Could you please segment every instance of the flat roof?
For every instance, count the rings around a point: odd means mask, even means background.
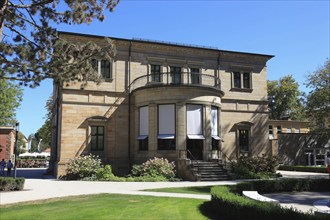
[[[225,50],[221,50],[216,47],[203,46],[199,45],[187,44],[183,43],[179,43],[163,41],[153,40],[138,38],[127,39],[123,38],[119,38],[107,36],[96,35],[73,32],[59,31],[58,32],[59,34],[74,35],[87,37],[102,38],[108,38],[112,39],[117,40],[132,42],[149,43],[162,45],[175,46],[189,48],[201,49],[215,51],[222,52],[235,53],[251,55],[262,56],[270,58],[274,57],[274,55],[261,54],[257,53],[242,52],[236,51]]]

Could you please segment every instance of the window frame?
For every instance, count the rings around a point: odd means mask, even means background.
[[[158,104],[157,109],[157,135],[158,133],[157,140],[157,149],[158,151],[165,150],[176,150],[176,104],[171,103],[168,103],[164,104]],[[160,106],[162,106],[163,105],[173,105],[174,109],[174,134],[160,134],[160,113],[159,115],[160,110]],[[167,136],[165,135],[172,136],[174,137],[165,137],[161,138],[161,136]]]
[[[139,114],[139,132],[138,141],[139,151],[148,151],[148,146],[149,140],[148,142],[149,136],[149,106],[147,105],[145,106],[140,106],[138,110]],[[147,123],[146,121],[147,129],[147,134],[142,133],[141,128],[141,109],[144,108],[148,108],[146,109],[147,113]]]
[[[113,62],[112,60],[98,59],[94,59],[94,58],[91,60],[93,68],[97,71],[98,75],[99,75],[106,81],[111,81],[113,78]],[[108,68],[108,73],[109,77],[104,77],[103,71],[102,70],[106,67],[104,67],[103,63],[106,62],[108,63],[108,66],[106,68]]]
[[[198,85],[201,84],[201,69],[197,67],[190,67],[189,69],[190,75],[189,80],[190,78],[190,84],[194,85]],[[196,69],[197,71],[197,72],[195,71]],[[197,82],[194,82],[195,81]]]
[[[149,64],[148,82],[158,82],[162,82],[162,66],[161,64],[153,63],[151,64]],[[158,72],[153,72],[155,71],[153,67],[155,67],[158,66],[159,68]],[[158,76],[158,81],[156,79],[155,81],[157,74]]]
[[[182,67],[180,66],[170,66],[170,84],[182,84]],[[176,70],[181,70],[179,71]],[[177,80],[178,78],[178,82]]]
[[[106,133],[106,129],[105,125],[96,124],[92,124],[88,127],[90,127],[89,136],[90,137],[89,139],[90,151],[93,152],[99,151],[98,152],[106,150],[105,149],[105,145],[106,137],[105,139]],[[99,139],[98,139],[100,136],[104,138],[102,138],[103,143],[102,147],[98,147],[99,145],[98,143]],[[96,136],[96,148],[94,148],[92,142],[93,136]],[[92,135],[93,127],[96,127],[97,133],[96,135]],[[98,132],[98,129],[102,127],[103,129],[103,133],[101,136]]]
[[[233,70],[231,73],[232,82],[231,89],[233,91],[247,92],[251,92],[253,91],[252,76],[252,70]],[[248,77],[247,79],[246,81],[246,77]]]

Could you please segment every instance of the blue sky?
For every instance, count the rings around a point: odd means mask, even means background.
[[[314,71],[325,62],[326,58],[330,58],[329,52],[330,30],[329,16],[330,6],[329,0],[295,1],[208,1],[156,1],[122,0],[112,13],[108,13],[104,22],[94,22],[89,25],[71,26],[64,25],[58,26],[58,30],[122,38],[140,38],[215,47],[224,50],[228,50],[275,55],[273,59],[268,62],[268,68],[267,79],[272,80],[291,74],[300,85],[300,90],[308,91],[304,85],[306,75]],[[46,80],[36,89],[24,88],[24,99],[17,113],[17,117],[20,124],[20,131],[27,136],[35,132],[42,126],[46,114],[45,105],[52,92],[52,80]]]

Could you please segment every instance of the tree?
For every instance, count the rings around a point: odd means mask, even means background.
[[[307,76],[306,83],[307,88],[311,88],[311,90],[307,96],[306,101],[306,107],[308,115],[316,127],[316,125],[320,126],[321,124],[321,128],[330,128],[330,59],[327,59],[324,64],[324,65],[319,68],[315,71]]]
[[[19,107],[22,100],[23,91],[21,87],[7,80],[3,79],[0,78],[0,125],[11,125],[15,124],[16,118],[16,111],[18,107]]]
[[[269,105],[270,118],[279,120],[281,119],[285,119],[289,118],[293,120],[304,120],[304,109],[301,97],[303,93],[299,91],[298,87],[299,87],[298,83],[293,79],[292,75],[287,76],[283,77],[278,80],[272,81],[267,81]]]
[[[84,82],[88,80],[101,81],[100,77],[90,62],[93,57],[98,56],[109,60],[115,55],[115,49],[110,39],[104,39],[104,45],[101,47],[95,43],[79,44],[74,44],[59,38],[58,32],[52,25],[66,24],[70,25],[87,23],[88,25],[95,19],[103,21],[105,17],[104,13],[105,9],[112,11],[119,2],[119,0],[43,0],[19,1],[7,0],[1,0],[0,5],[0,78],[6,79],[19,80],[21,85],[33,87],[38,86],[41,81],[47,78],[52,78],[57,82],[77,80]]]
[[[51,146],[52,130],[52,114],[53,100],[53,96],[49,96],[51,97],[47,100],[45,107],[47,111],[47,113],[45,117],[46,120],[45,121],[41,128],[39,128],[37,132],[40,139],[42,139],[42,146],[43,148],[47,148]]]

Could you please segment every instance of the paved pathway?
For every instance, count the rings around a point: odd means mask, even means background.
[[[11,204],[21,202],[25,202],[37,200],[79,195],[96,194],[105,193],[122,194],[141,195],[158,196],[202,199],[207,200],[211,199],[210,195],[185,194],[177,193],[147,192],[141,190],[171,187],[203,186],[216,185],[226,185],[235,184],[241,181],[228,181],[206,182],[101,182],[79,181],[62,181],[54,179],[50,176],[44,175],[46,169],[21,169],[17,171],[17,176],[23,176],[26,178],[24,190],[22,191],[6,192],[0,192],[0,205]],[[292,201],[296,201],[288,205],[291,205],[302,211],[307,211],[312,208],[313,201],[307,193],[304,199],[310,201],[306,204],[300,204],[299,202],[300,198],[290,193]],[[299,177],[328,178],[327,174],[322,174],[281,171],[281,172],[284,177]],[[271,197],[277,199],[284,203],[285,201],[275,197]],[[321,197],[313,193],[316,197],[320,198]],[[329,196],[329,194],[325,194],[325,196]],[[303,195],[303,192],[298,194]],[[283,195],[278,195],[284,198]]]

